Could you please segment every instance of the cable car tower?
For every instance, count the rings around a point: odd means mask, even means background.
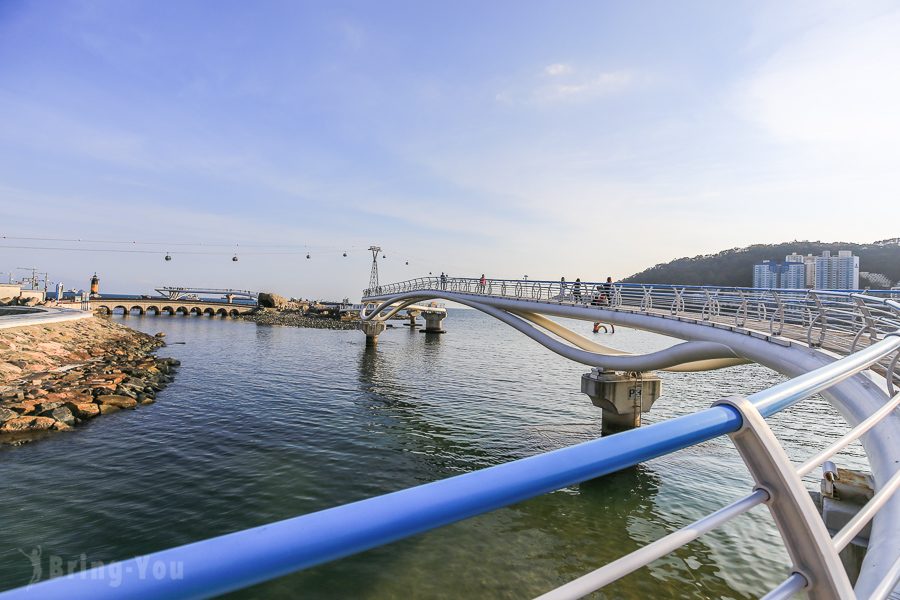
[[[382,251],[381,247],[375,246],[371,246],[367,249],[372,252],[373,258],[370,275],[369,288],[373,294],[377,292],[375,290],[379,287],[379,282],[378,265],[377,261],[379,253]]]

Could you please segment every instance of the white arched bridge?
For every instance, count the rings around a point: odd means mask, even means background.
[[[592,479],[728,434],[752,475],[747,495],[698,520],[541,596],[553,600],[582,597],[647,565],[763,503],[767,506],[790,558],[783,582],[763,596],[766,600],[785,599],[801,592],[814,599],[881,599],[900,597],[900,468],[900,375],[900,302],[889,293],[754,289],[427,277],[365,290],[360,326],[372,346],[385,329],[385,320],[408,307],[436,299],[460,303],[495,317],[559,355],[592,368],[582,377],[581,388],[601,410],[605,435],[594,440],[386,494],[134,558],[0,594],[0,598],[196,598],[216,596],[357,553]],[[789,380],[747,397],[711,398],[707,409],[640,428],[640,417],[660,395],[655,370],[694,371],[725,368],[747,362],[759,363],[787,376]],[[765,419],[816,394],[822,394],[845,418],[848,430],[843,436],[795,464],[770,429]],[[601,322],[655,332],[683,340],[664,350],[642,354],[625,353],[577,333],[554,318]],[[875,488],[865,493],[830,459],[858,439],[865,449]],[[142,565],[181,563],[183,578],[141,578]],[[822,467],[822,490],[815,502],[801,478]],[[443,310],[426,317],[426,331],[442,330]]]

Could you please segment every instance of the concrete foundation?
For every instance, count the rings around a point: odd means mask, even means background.
[[[618,373],[593,369],[590,373],[584,374],[581,380],[581,391],[589,396],[593,404],[602,410],[601,435],[609,435],[639,427],[641,423],[641,413],[649,411],[661,393],[661,380],[651,372],[639,373]]]
[[[380,321],[365,320],[360,322],[359,327],[366,335],[366,346],[373,346],[377,344],[377,338],[386,328],[385,322]]]
[[[422,314],[425,320],[425,327],[424,331],[427,333],[445,333],[442,327],[443,320],[446,316],[446,312],[440,311],[442,312],[423,312]]]
[[[823,467],[823,478],[821,482],[821,493],[812,493],[813,499],[820,512],[828,530],[833,535],[847,524],[856,514],[874,495],[874,482],[870,474],[838,468],[829,460]],[[866,555],[871,528],[871,522],[838,554],[852,584],[856,583],[860,573],[861,567]]]

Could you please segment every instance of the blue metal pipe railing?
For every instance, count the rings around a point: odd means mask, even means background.
[[[0,593],[0,600],[29,599],[55,600],[92,599],[207,598],[252,585],[388,543],[610,473],[738,430],[743,422],[738,412],[729,406],[719,406],[635,430],[357,502],[210,539]],[[148,575],[148,565],[182,565],[183,579],[157,578]]]

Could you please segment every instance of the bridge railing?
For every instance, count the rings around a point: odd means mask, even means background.
[[[887,418],[900,404],[900,393],[838,440],[797,466],[792,464],[764,420],[864,370],[900,348],[900,332],[895,332],[859,351],[826,366],[747,397],[722,399],[703,411],[599,439],[361,501],[99,567],[0,594],[0,600],[19,599],[205,598],[219,595],[363,551],[597,477],[725,435],[730,435],[755,482],[751,492],[728,506],[542,596],[546,599],[578,598],[652,562],[759,505],[766,504],[779,529],[792,563],[790,576],[767,595],[766,599],[783,598],[806,589],[815,598],[855,598],[838,554],[879,511],[900,485],[899,470],[837,534],[830,537],[800,478]],[[894,556],[868,595],[869,600],[882,600],[895,588],[900,577],[900,558]],[[182,578],[142,577],[148,565],[183,565]]]
[[[644,284],[487,279],[484,284],[476,278],[426,277],[382,286],[376,290],[364,290],[364,298],[378,298],[415,291],[432,291],[508,298],[512,299],[648,313],[737,327],[804,342],[813,347],[821,347],[844,356],[874,343],[900,328],[900,301],[897,290],[853,290],[847,291],[792,289],[772,289]],[[897,356],[888,356],[880,360],[874,369],[887,377],[891,394],[900,384]]]

